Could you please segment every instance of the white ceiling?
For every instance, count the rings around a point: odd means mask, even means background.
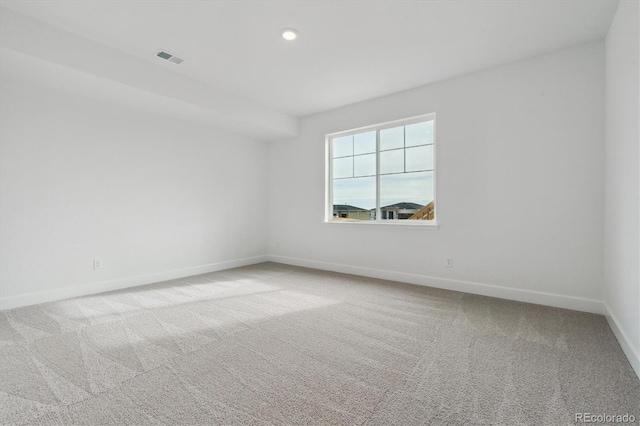
[[[274,110],[294,116],[301,116],[365,100],[571,46],[604,38],[617,6],[617,0],[587,0],[363,1],[149,1],[91,1],[59,1],[1,0],[3,7],[80,36],[158,67],[165,67],[184,76],[230,92]],[[180,65],[164,62],[153,55],[160,49],[164,49],[186,60]],[[295,27],[301,34],[296,42],[286,42],[280,36],[280,28]]]

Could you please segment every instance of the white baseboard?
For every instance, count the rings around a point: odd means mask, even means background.
[[[621,326],[617,318],[606,302],[604,302],[604,314],[610,327],[617,339],[623,351],[627,357],[632,367],[640,379],[640,357],[639,348],[635,347],[630,339]]]
[[[274,255],[269,255],[268,260],[273,262],[350,274],[395,281],[486,296],[523,302],[567,309],[598,314],[603,314],[603,306],[602,301],[573,296],[506,287],[482,283],[401,272],[368,268],[356,266]]]
[[[10,309],[25,306],[82,296],[164,281],[244,266],[265,262],[268,260],[266,255],[258,256],[225,261],[204,265],[173,270],[135,276],[112,280],[96,282],[38,292],[28,293],[7,297],[0,297],[0,310]]]

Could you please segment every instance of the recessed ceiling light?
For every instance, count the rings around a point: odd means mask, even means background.
[[[298,33],[295,29],[287,28],[288,29],[283,29],[281,32],[283,38],[288,41],[291,41],[296,39],[298,35]]]

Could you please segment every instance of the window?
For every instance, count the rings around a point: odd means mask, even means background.
[[[423,224],[435,222],[435,113],[403,120],[327,135],[327,170],[328,174],[326,219],[331,222],[374,222]]]

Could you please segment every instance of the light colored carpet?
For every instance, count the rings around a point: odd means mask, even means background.
[[[601,316],[334,273],[267,263],[108,293],[0,312],[0,424],[118,424],[208,424],[475,425],[573,425],[575,412],[640,415],[640,384],[602,315]]]

